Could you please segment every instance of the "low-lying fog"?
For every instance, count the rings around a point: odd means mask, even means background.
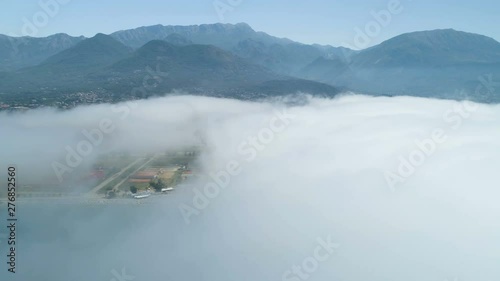
[[[198,163],[206,174],[191,185],[179,188],[157,203],[138,205],[75,206],[18,204],[18,237],[16,275],[7,272],[6,243],[2,241],[0,276],[21,280],[81,281],[230,280],[289,280],[398,281],[402,280],[455,281],[487,281],[500,280],[500,106],[407,97],[394,98],[347,95],[333,99],[309,98],[278,100],[257,103],[204,97],[178,96],[114,105],[87,106],[64,112],[46,109],[14,114],[0,114],[2,186],[6,183],[6,165],[17,164],[19,184],[57,178],[53,163],[68,167],[60,175],[65,179],[90,166],[99,153],[126,149],[134,153],[153,153],[192,145],[203,147]],[[83,152],[81,163],[67,163],[68,149]],[[90,133],[100,130],[103,137],[93,144],[83,131]],[[0,204],[1,223],[6,224],[6,204]]]

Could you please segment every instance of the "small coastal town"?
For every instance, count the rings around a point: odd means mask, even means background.
[[[17,201],[38,203],[43,202],[57,202],[66,204],[81,203],[87,204],[130,203],[133,199],[142,201],[167,195],[173,192],[194,176],[196,169],[193,163],[199,153],[196,148],[186,151],[181,151],[142,155],[132,155],[128,153],[113,153],[101,155],[91,168],[82,175],[78,175],[77,179],[60,183],[56,182],[22,183],[18,189],[17,196]],[[0,202],[6,198],[6,194],[0,194]]]
[[[48,94],[42,97],[35,95],[31,96],[27,94],[22,96],[18,95],[9,95],[0,93],[0,111],[22,111],[39,108],[48,107],[60,109],[71,109],[81,105],[111,103],[115,103],[128,100],[133,100],[136,98],[127,96],[125,97],[116,97],[106,91],[100,90],[94,91],[79,92],[67,93],[62,93],[55,95]]]

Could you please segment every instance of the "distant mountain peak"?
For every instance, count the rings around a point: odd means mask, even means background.
[[[241,23],[236,23],[235,26],[237,26],[251,29],[253,30],[250,25],[244,22],[239,22]]]
[[[90,38],[105,38],[110,37],[110,36],[103,33],[98,33],[94,36]]]
[[[167,53],[171,53],[174,51],[175,47],[174,45],[166,41],[162,40],[153,40],[147,43],[136,51],[136,54],[143,56],[151,56],[155,57],[157,53],[159,53],[163,55]]]
[[[355,63],[357,65],[399,66],[406,67],[419,65],[422,66],[438,66],[469,63],[487,63],[500,62],[500,43],[489,37],[477,34],[454,30],[455,29],[436,29],[438,30],[421,31],[406,33],[387,40],[378,45],[362,51],[356,56]]]
[[[111,36],[123,43],[134,48],[138,48],[152,40],[158,39],[163,40],[168,36],[175,33],[180,35],[190,41],[196,44],[209,44],[229,49],[240,41],[245,39],[265,36],[254,31],[248,24],[244,23],[231,24],[229,23],[215,23],[213,24],[187,25],[188,26],[174,25],[161,25],[145,26],[128,30],[123,30],[112,33]]]
[[[108,35],[97,33],[94,37],[83,40],[74,46],[48,58],[48,59],[41,64],[46,65],[53,65],[59,67],[63,66],[71,68],[77,68],[83,66],[100,66],[104,64],[110,63],[122,58],[131,52],[131,49]]]
[[[406,45],[411,44],[427,45],[436,49],[443,48],[449,48],[453,49],[462,48],[462,49],[467,48],[471,51],[477,50],[484,47],[491,48],[496,48],[500,47],[500,43],[492,38],[482,35],[460,31],[453,29],[438,29],[436,30],[420,31],[402,34],[386,41],[380,44],[380,46],[393,44],[397,44],[406,41]],[[405,44],[400,47],[406,46]]]
[[[71,36],[65,33],[56,33],[54,34],[46,37],[49,38],[85,38],[84,36],[80,36],[76,37]]]
[[[119,45],[117,44],[124,45],[115,39],[109,35],[108,35],[101,33],[97,33],[96,35],[81,42],[80,44],[86,44],[100,42],[104,42],[109,43],[115,45]]]
[[[442,40],[433,43],[454,43],[450,40],[462,40],[466,41],[477,40],[482,40],[490,42],[498,42],[492,38],[483,35],[461,31],[450,28],[448,29],[439,29],[422,31],[418,31],[407,33],[402,34],[386,41],[396,40],[402,38],[409,38],[417,40],[426,40],[430,41],[435,40]],[[449,41],[443,41],[447,39]]]

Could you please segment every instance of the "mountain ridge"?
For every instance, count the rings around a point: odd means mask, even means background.
[[[48,58],[39,65],[44,66],[52,66],[70,68],[80,68],[85,67],[89,68],[103,66],[111,63],[121,58],[123,58],[133,50],[117,41],[109,35],[98,33],[94,37],[86,39],[78,43],[74,46]]]
[[[299,72],[298,76],[307,79],[347,88],[356,91],[373,94],[402,95],[458,99],[465,97],[455,93],[463,91],[469,92],[467,98],[478,101],[487,102],[500,102],[500,96],[491,91],[488,95],[474,93],[478,83],[478,76],[489,74],[500,77],[500,43],[492,38],[482,35],[447,29],[434,30],[406,33],[387,40],[377,45],[353,54],[344,61],[337,58],[324,58],[314,61]]]
[[[484,62],[500,62],[500,43],[492,38],[482,35],[449,29],[439,29],[435,30],[420,31],[402,34],[387,40],[373,47],[363,50],[353,58],[355,64],[360,64],[367,60],[374,60],[370,57],[378,56],[377,64],[392,66],[396,62],[402,63],[402,59],[413,60],[409,62],[417,65],[419,64],[441,65],[460,62]],[[398,57],[398,53],[406,54],[406,57]],[[418,62],[419,56],[422,60]]]
[[[26,96],[32,99],[51,97],[51,102],[71,95],[81,95],[85,93],[97,93],[100,98],[104,97],[110,101],[144,98],[154,95],[163,95],[176,91],[195,94],[245,99],[252,99],[275,95],[295,93],[300,91],[332,96],[340,92],[335,87],[317,82],[304,80],[277,74],[261,66],[253,64],[229,52],[214,46],[195,44],[180,46],[161,40],[152,40],[140,48],[132,52],[124,45],[108,35],[98,34],[92,38],[83,41],[71,48],[49,58],[44,62],[36,66],[9,73],[0,73],[0,100],[6,97],[10,100],[22,99]],[[290,82],[295,86],[290,89]]]
[[[36,65],[10,71],[5,71],[6,66],[0,64],[0,92],[10,94],[28,92],[32,94],[82,90],[86,91],[98,89],[108,93],[118,93],[140,82],[140,75],[146,75],[145,68],[158,65],[174,74],[156,89],[157,93],[178,89],[200,93],[207,91],[213,95],[220,94],[225,95],[242,97],[248,94],[255,95],[260,89],[270,94],[289,91],[294,88],[274,81],[288,81],[290,85],[296,85],[299,92],[303,89],[324,90],[334,95],[340,88],[380,95],[409,95],[448,98],[464,98],[453,93],[464,88],[475,98],[473,92],[478,76],[486,74],[500,75],[500,43],[487,36],[450,29],[443,29],[412,32],[399,35],[367,49],[356,51],[341,47],[302,44],[285,38],[279,38],[253,30],[248,24],[207,24],[186,26],[170,26],[156,25],[115,32],[109,35],[99,34],[91,38],[72,37],[64,34],[57,34],[47,38],[29,39],[33,46],[43,41],[51,47],[50,40],[65,42],[65,49],[46,58]],[[482,101],[500,101],[498,95],[490,93],[477,98]],[[61,49],[64,44],[55,44],[51,50]],[[0,42],[4,42],[4,50],[6,37],[0,36]],[[134,43],[141,46],[134,49]]]

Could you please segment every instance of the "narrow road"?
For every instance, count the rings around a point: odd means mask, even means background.
[[[101,189],[120,176],[129,169],[140,161],[144,160],[146,158],[139,158],[121,170],[104,181],[100,184],[95,187],[85,195],[88,197],[98,197],[97,192]],[[151,158],[147,163],[149,163],[154,157]]]
[[[130,175],[126,177],[112,188],[116,189],[126,181],[128,180],[130,176],[136,173],[142,169],[142,168],[148,164],[153,160],[154,160],[157,155],[157,154],[152,157],[146,162],[138,168],[129,174]]]

